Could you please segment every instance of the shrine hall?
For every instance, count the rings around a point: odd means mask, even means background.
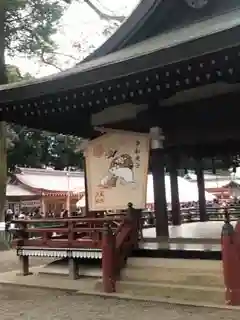
[[[239,164],[240,129],[239,125],[240,55],[240,4],[238,0],[143,0],[110,38],[99,48],[74,67],[62,72],[38,79],[0,86],[0,121],[3,129],[3,122],[14,123],[32,128],[81,137],[86,140],[84,168],[85,217],[77,217],[12,220],[18,227],[11,243],[20,259],[23,276],[30,276],[29,256],[53,258],[57,264],[67,264],[70,280],[80,280],[73,285],[80,291],[81,275],[90,276],[83,269],[83,263],[96,263],[100,269],[95,287],[90,290],[107,293],[132,292],[137,296],[153,294],[163,296],[166,303],[173,294],[178,300],[180,292],[188,300],[192,300],[231,305],[240,305],[239,251],[240,227],[237,209],[226,206],[209,210],[206,197],[205,172],[215,175],[220,170],[226,172],[231,167],[234,174]],[[120,191],[117,197],[107,199],[121,211],[109,214],[103,210],[97,210],[96,204],[104,205],[106,189],[93,193],[90,186],[95,177],[93,173],[101,169],[103,157],[110,159],[110,166],[103,182],[94,183],[94,187],[109,187],[110,182],[115,188],[117,180],[124,185],[123,172],[128,174],[128,181],[132,192]],[[197,204],[194,210],[184,210],[179,195],[178,176],[185,177],[191,172],[195,175],[197,187]],[[124,140],[121,135],[125,135],[126,152],[114,158],[118,150],[114,147],[107,154],[98,149],[97,140],[106,142]],[[153,188],[151,215],[146,210],[144,201],[148,175],[150,175]],[[0,160],[2,168],[7,168],[4,131],[0,137]],[[134,189],[133,168],[140,168],[142,172],[139,197]],[[167,202],[165,179],[166,174],[169,178],[171,194]],[[6,171],[0,172],[0,181],[3,185]],[[128,155],[132,152],[136,152],[134,161]],[[194,286],[189,286],[190,277],[194,282]],[[178,232],[178,244],[173,238]],[[201,228],[201,237],[196,236]],[[179,274],[176,266],[182,270]]]
[[[205,197],[204,170],[215,171],[219,168],[228,168],[233,165],[238,153],[238,142],[240,137],[238,100],[239,90],[239,73],[240,45],[239,41],[240,15],[240,6],[237,0],[203,1],[201,5],[196,1],[179,0],[161,1],[141,1],[130,16],[115,33],[102,46],[73,68],[53,75],[30,81],[0,86],[0,120],[15,123],[28,127],[79,136],[90,141],[108,130],[144,133],[151,137],[151,147],[149,169],[153,176],[156,235],[159,240],[169,238],[168,217],[164,177],[166,172],[170,174],[171,186],[171,218],[173,226],[180,226],[180,205],[177,178],[179,171],[194,170],[197,176],[199,221],[204,222],[208,220]]]

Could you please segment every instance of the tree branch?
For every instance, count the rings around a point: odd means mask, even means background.
[[[126,17],[122,15],[118,16],[119,15],[114,15],[108,14],[102,11],[94,4],[93,4],[92,0],[84,0],[87,5],[100,17],[100,19],[108,21],[112,20],[117,21],[121,23],[124,21]]]
[[[9,24],[16,22],[24,21],[29,17],[31,17],[32,13],[31,11],[30,13],[25,15],[25,16],[20,17],[16,11],[15,16],[13,16],[12,12],[11,15],[8,15],[7,13],[6,18],[6,23],[10,23]]]
[[[61,56],[72,59],[73,60],[78,61],[78,59],[72,55],[68,54],[66,54],[59,52],[53,52],[55,51],[51,52],[51,54]]]
[[[50,61],[46,58],[45,58],[44,54],[45,54],[43,50],[40,56],[41,61],[45,64],[51,66],[55,68],[59,71],[63,71],[63,69],[58,66],[52,61]]]

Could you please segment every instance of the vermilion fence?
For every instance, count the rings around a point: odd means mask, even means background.
[[[139,230],[139,216],[130,203],[126,214],[101,218],[46,219],[32,220],[17,220],[13,221],[18,227],[16,233],[16,237],[13,242],[13,246],[18,249],[33,247],[41,249],[46,248],[68,248],[68,250],[81,248],[100,249],[102,252],[102,263],[103,287],[105,292],[114,292],[116,281],[122,268],[126,262],[131,250],[137,245]],[[29,274],[29,261],[27,255],[22,258],[22,270],[25,275]],[[71,259],[71,266],[75,263],[75,259]],[[76,265],[71,268],[76,272]]]

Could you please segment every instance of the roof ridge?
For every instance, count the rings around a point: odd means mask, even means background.
[[[58,170],[52,169],[54,170],[49,169],[35,168],[33,168],[17,167],[15,173],[16,174],[27,174],[44,175],[63,176],[68,175],[72,177],[76,176],[81,177],[85,176],[84,175],[84,171],[72,171],[62,170]]]

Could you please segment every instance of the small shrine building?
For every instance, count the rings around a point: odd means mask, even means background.
[[[81,197],[84,191],[84,173],[82,172],[64,171],[48,169],[17,168],[10,180],[7,186],[7,195],[8,205],[13,211],[17,211],[21,209],[27,211],[32,210],[35,208],[40,208],[43,213],[51,212],[60,213],[62,209],[66,209],[70,212],[76,211],[76,203]]]

